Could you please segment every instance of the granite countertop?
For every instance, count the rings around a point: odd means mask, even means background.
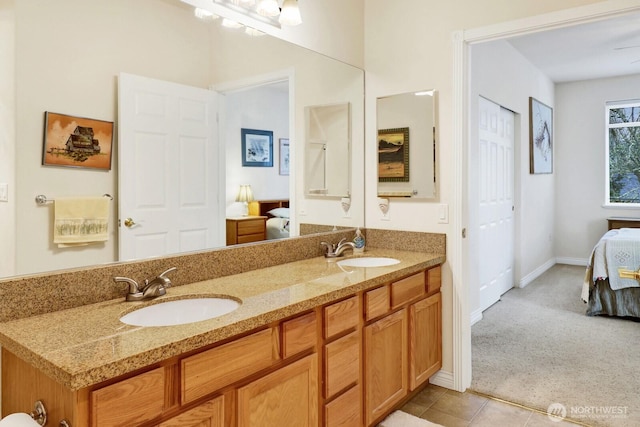
[[[140,302],[127,302],[122,298],[10,321],[0,324],[0,344],[71,390],[77,390],[252,330],[276,321],[436,265],[444,263],[445,255],[372,248],[364,256],[381,256],[397,258],[402,262],[391,266],[370,268],[339,267],[336,263],[319,257],[190,284],[168,288],[166,296]],[[190,296],[230,296],[243,301],[238,309],[228,314],[212,319],[184,325],[156,327],[127,326],[118,320],[121,316],[138,308],[168,300],[184,298]]]

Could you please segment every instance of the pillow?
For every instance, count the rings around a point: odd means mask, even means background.
[[[269,214],[275,217],[285,218],[289,218],[289,208],[276,208],[266,212]]]

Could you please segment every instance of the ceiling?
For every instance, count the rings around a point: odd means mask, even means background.
[[[640,73],[640,12],[590,23],[540,32],[508,39],[508,42],[524,55],[527,59],[557,83],[618,76]]]

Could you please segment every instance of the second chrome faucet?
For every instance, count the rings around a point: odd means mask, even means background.
[[[355,249],[355,244],[350,241],[346,241],[346,238],[342,238],[337,244],[330,244],[326,242],[321,242],[321,246],[325,248],[325,252],[324,254],[325,258],[334,258],[342,256],[345,250],[350,249]]]
[[[154,298],[166,294],[166,288],[172,285],[171,280],[166,275],[171,272],[176,271],[177,267],[172,267],[159,275],[150,281],[147,278],[141,286],[134,280],[127,277],[114,277],[114,281],[117,283],[128,283],[128,291],[126,295],[126,301],[139,301]]]

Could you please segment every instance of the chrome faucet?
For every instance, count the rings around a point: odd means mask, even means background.
[[[117,283],[123,282],[128,284],[128,291],[126,297],[126,301],[138,301],[158,297],[166,294],[166,288],[172,286],[171,280],[165,275],[176,270],[176,267],[172,267],[159,275],[150,281],[146,279],[142,287],[134,280],[127,277],[114,277],[114,281]]]
[[[350,249],[355,249],[355,244],[350,241],[346,241],[346,238],[342,238],[337,244],[330,244],[326,242],[321,242],[321,246],[325,248],[325,252],[324,254],[325,258],[334,258],[342,256],[345,250]]]

